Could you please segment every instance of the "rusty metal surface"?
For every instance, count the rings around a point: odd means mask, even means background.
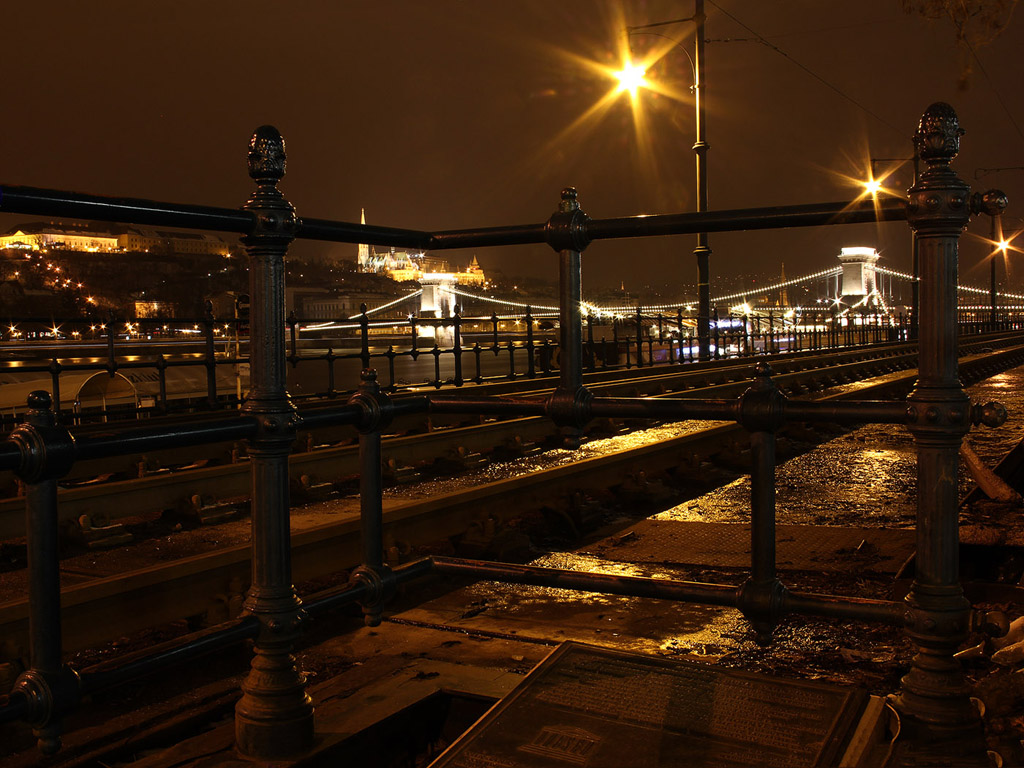
[[[868,698],[862,690],[806,681],[788,681],[715,668],[701,664],[660,659],[569,642],[560,646],[433,764],[431,768],[542,768],[572,765],[590,768],[683,766],[811,768],[834,765]]]
[[[691,565],[731,568],[748,568],[750,561],[750,525],[744,524],[645,519],[632,526],[622,535],[603,540],[581,551],[606,559],[625,562]],[[777,530],[777,566],[789,570],[869,571],[894,574],[914,552],[914,531],[910,529],[856,528],[802,525],[778,525]]]

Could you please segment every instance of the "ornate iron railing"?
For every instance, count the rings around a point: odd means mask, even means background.
[[[25,482],[30,580],[31,664],[0,708],[0,721],[22,718],[34,725],[43,752],[58,750],[61,716],[89,693],[244,638],[254,639],[255,658],[235,714],[237,748],[244,754],[267,760],[300,753],[313,745],[313,708],[292,655],[305,615],[359,602],[370,625],[379,623],[386,598],[400,582],[429,573],[456,573],[506,581],[733,606],[742,611],[765,641],[780,618],[789,613],[883,622],[903,627],[918,650],[895,701],[906,722],[934,735],[960,735],[977,731],[978,719],[954,651],[972,628],[1006,621],[971,610],[958,581],[956,462],[961,439],[973,423],[999,424],[1005,416],[997,406],[971,406],[957,379],[956,271],[958,238],[972,213],[989,212],[992,195],[974,195],[949,167],[959,148],[959,122],[950,106],[936,103],[924,114],[915,140],[924,169],[908,199],[592,220],[579,207],[574,189],[564,189],[557,211],[542,224],[432,233],[299,218],[277,188],[285,168],[284,143],[273,127],[258,128],[250,144],[249,171],[258,188],[241,211],[103,198],[27,188],[0,187],[0,211],[240,232],[250,258],[252,388],[240,411],[220,418],[120,428],[76,435],[56,419],[47,392],[32,395],[27,420],[0,444],[0,469],[14,469]],[[395,416],[424,411],[548,416],[574,441],[590,418],[607,416],[737,421],[750,432],[753,459],[751,573],[742,587],[572,572],[510,564],[432,557],[395,567],[385,562],[382,535],[381,433]],[[919,382],[907,401],[831,403],[789,400],[773,385],[768,366],[760,363],[752,387],[736,401],[596,397],[583,385],[585,343],[581,313],[581,252],[595,239],[907,219],[918,235],[921,270]],[[379,384],[368,353],[359,388],[345,403],[317,410],[306,426],[350,425],[360,432],[363,562],[346,587],[303,605],[292,587],[287,463],[299,420],[286,390],[288,332],[284,309],[284,259],[289,243],[297,237],[428,249],[544,243],[557,251],[560,270],[560,358],[556,391],[544,399],[466,396],[464,392],[389,395]],[[226,439],[246,439],[252,468],[252,583],[240,618],[126,665],[73,670],[62,659],[57,571],[56,482],[75,461]],[[781,583],[775,565],[775,433],[785,422],[794,421],[903,423],[914,436],[918,446],[917,576],[905,602],[794,593]]]

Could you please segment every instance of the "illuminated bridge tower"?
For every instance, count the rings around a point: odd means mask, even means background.
[[[843,247],[838,257],[842,265],[842,288],[841,293],[842,301],[848,305],[865,305],[871,302],[871,297],[877,293],[878,285],[877,281],[876,264],[881,255],[874,249],[867,247]]]
[[[422,290],[420,313],[420,317],[445,318],[451,317],[454,312],[456,304],[456,298],[452,290],[457,281],[455,275],[450,273],[426,273],[419,280]]]

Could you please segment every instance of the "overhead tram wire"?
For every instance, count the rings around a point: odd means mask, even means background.
[[[759,33],[720,6],[715,0],[708,0],[714,7],[752,34],[757,40],[789,61],[848,101],[900,135],[904,137],[904,132],[869,108],[806,66],[795,59]]]
[[[1005,113],[1010,122],[1014,127],[1020,137],[1024,140],[1024,133],[1010,111],[1000,92],[989,75],[981,60],[968,40],[963,38],[972,56],[995,95],[997,100]]]

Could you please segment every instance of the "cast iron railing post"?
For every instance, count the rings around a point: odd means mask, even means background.
[[[207,407],[213,411],[217,406],[216,357],[214,341],[214,314],[212,301],[207,300],[204,305],[203,324],[203,329],[205,345],[204,366],[206,375],[207,393]]]
[[[23,696],[28,703],[28,720],[32,725],[42,754],[53,754],[60,749],[61,717],[63,712],[75,706],[79,699],[78,675],[62,662],[61,607],[58,542],[57,480],[71,468],[74,458],[74,441],[66,430],[57,426],[57,419],[51,408],[51,395],[44,391],[33,391],[29,396],[25,423],[14,430],[10,437],[21,448],[22,458],[18,475],[25,483],[26,519],[26,543],[29,577],[29,625],[31,656],[29,669],[17,678],[12,694]]]
[[[526,347],[527,355],[527,372],[528,378],[532,379],[536,377],[535,345],[533,325],[534,321],[531,311],[531,307],[527,305],[524,320],[525,320],[527,333]],[[497,346],[494,353],[497,354]]]
[[[249,174],[258,186],[251,200],[242,207],[256,215],[253,231],[242,238],[250,259],[251,333],[251,392],[241,412],[256,419],[259,429],[247,446],[252,468],[252,583],[244,603],[244,612],[259,619],[261,626],[255,645],[251,670],[242,685],[243,696],[236,705],[235,728],[237,747],[241,753],[264,761],[299,754],[312,746],[314,729],[312,704],[304,688],[304,677],[298,670],[291,650],[301,631],[304,614],[292,583],[291,566],[288,459],[298,420],[286,391],[284,257],[297,225],[294,210],[276,186],[285,171],[285,142],[273,126],[258,127],[250,142],[248,160]]]
[[[360,386],[348,402],[362,407],[363,416],[358,425],[359,431],[361,538],[364,563],[352,573],[351,582],[363,582],[369,587],[366,598],[361,600],[366,626],[378,626],[381,622],[381,616],[385,598],[384,577],[388,570],[384,563],[383,520],[382,494],[383,490],[381,438],[381,428],[387,424],[386,398],[378,384],[376,370],[363,369]]]
[[[751,574],[741,591],[741,607],[750,620],[757,634],[759,644],[769,644],[775,626],[781,613],[781,601],[784,590],[776,571],[776,505],[775,482],[776,454],[776,430],[781,426],[784,397],[771,380],[772,368],[763,360],[755,365],[756,376],[753,386],[743,394],[741,407],[742,423],[751,433]]]
[[[364,303],[360,303],[360,315],[359,319],[360,331],[360,358],[363,370],[370,367],[369,330],[369,323],[367,311],[367,305]],[[436,326],[435,328],[435,337],[436,335]]]
[[[936,102],[923,114],[915,138],[916,153],[927,165],[909,192],[908,221],[916,233],[920,259],[919,381],[908,399],[908,426],[918,446],[918,490],[916,575],[907,599],[907,633],[917,648],[909,672],[904,676],[896,704],[906,720],[933,736],[958,737],[973,731],[980,735],[980,719],[970,700],[969,689],[954,653],[969,633],[970,606],[959,583],[959,552],[957,467],[960,444],[969,427],[970,404],[958,381],[957,334],[957,271],[958,239],[971,217],[969,188],[949,166],[958,153],[961,130],[952,106]]]
[[[643,320],[641,312],[641,307],[637,306],[635,317],[636,341],[636,352],[637,368],[643,367]]]
[[[578,447],[586,419],[583,406],[592,396],[583,386],[581,302],[582,298],[581,253],[587,242],[582,233],[587,217],[580,209],[575,188],[567,188],[562,191],[558,212],[549,219],[548,226],[553,239],[548,241],[559,252],[560,278],[560,350],[559,383],[549,402],[549,414],[564,430],[563,434],[567,447]]]
[[[997,244],[1002,240],[1002,214],[1008,203],[1006,196],[998,190],[990,190],[982,196],[983,212],[990,216],[990,238],[993,251],[990,257],[990,289],[989,293],[990,305],[990,331],[995,331],[997,322],[997,283],[996,278],[997,256],[1001,251]]]
[[[110,377],[113,378],[118,367],[115,350],[115,339],[116,335],[115,328],[115,319],[112,312],[108,312],[108,317],[106,325],[107,335],[107,364],[106,369]]]
[[[721,358],[720,318],[717,307],[712,309],[712,320],[714,328],[713,332],[714,352],[712,356],[715,360]],[[701,350],[702,359],[706,359],[703,346],[702,345]]]
[[[587,369],[592,373],[596,367],[596,360],[594,348],[593,319],[593,315],[588,312],[586,319],[586,325],[587,329],[586,338],[586,344],[587,348],[586,361]]]
[[[453,324],[453,350],[452,348],[454,367],[454,386],[459,387],[464,384],[462,358],[462,333],[461,328],[462,322],[461,311],[460,307],[457,306],[452,318]]]
[[[61,399],[60,374],[63,368],[55,355],[49,365],[49,371],[51,379],[52,396],[55,416],[59,421],[61,413]],[[107,418],[106,408],[104,408],[104,419]]]
[[[289,346],[290,351],[287,358],[293,368],[297,368],[299,363],[299,358],[297,348],[297,331],[298,319],[296,314],[293,310],[288,313],[286,323],[288,328]]]

